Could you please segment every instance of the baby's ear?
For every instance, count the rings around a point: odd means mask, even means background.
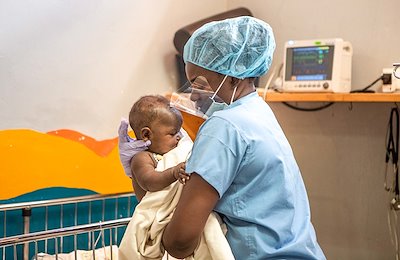
[[[141,130],[141,139],[145,141],[149,140],[152,136],[152,132],[150,128],[148,127],[143,127]]]

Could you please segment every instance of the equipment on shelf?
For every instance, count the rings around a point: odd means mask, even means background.
[[[297,40],[286,41],[284,48],[284,59],[283,74],[282,91],[287,92],[324,92],[349,93],[351,89],[351,77],[352,51],[352,44],[339,38],[331,39]]]

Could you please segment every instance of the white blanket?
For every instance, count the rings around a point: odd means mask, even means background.
[[[131,220],[125,232],[119,248],[119,260],[139,260],[162,259],[164,255],[164,250],[161,241],[164,228],[169,223],[182,191],[183,185],[178,182],[175,182],[163,190],[156,192],[147,192],[143,199],[136,207]],[[193,256],[185,259],[206,260],[229,260],[234,258],[229,245],[225,237],[216,213],[212,213],[208,219],[198,247],[195,251]],[[193,143],[187,135],[179,141],[179,146],[163,156],[163,159],[159,162],[156,170],[161,171],[186,160],[191,150]]]
[[[69,253],[60,253],[56,256],[57,255],[51,255],[44,253],[38,253],[37,255],[37,259],[33,256],[32,260],[57,260],[55,259],[62,260],[112,260],[118,260],[118,248],[115,244],[112,247],[108,246],[94,250],[96,251],[90,250],[76,250],[76,259],[75,256],[75,251],[73,251]]]

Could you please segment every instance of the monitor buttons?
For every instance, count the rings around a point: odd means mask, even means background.
[[[329,87],[329,83],[328,82],[324,82],[326,83],[322,83],[324,84],[322,85],[324,89],[328,89]]]

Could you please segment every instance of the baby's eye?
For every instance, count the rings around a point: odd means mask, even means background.
[[[171,136],[175,136],[181,133],[179,132],[181,131],[175,131],[170,133]]]

